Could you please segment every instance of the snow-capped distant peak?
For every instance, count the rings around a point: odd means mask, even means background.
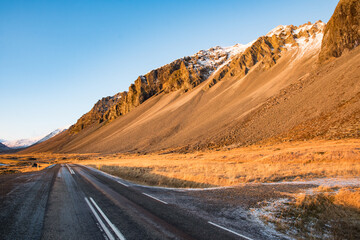
[[[37,141],[36,143],[39,143],[47,140],[53,137],[66,130],[68,128],[61,128],[54,130],[54,131],[42,138]]]
[[[2,142],[1,143],[8,147],[15,149],[28,147],[35,144],[45,141],[68,129],[68,127],[63,127],[65,128],[60,128],[55,130],[48,134],[47,135],[33,138],[27,139],[11,140],[13,141],[2,140]]]
[[[8,141],[6,140],[3,142],[1,143],[10,148],[14,148],[14,149],[27,147],[34,144],[36,142],[41,138],[32,138],[30,139],[26,139],[12,140]]]

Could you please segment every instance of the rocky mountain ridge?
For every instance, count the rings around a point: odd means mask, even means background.
[[[351,50],[359,45],[360,45],[360,0],[341,0],[337,6],[331,18],[328,23],[324,33],[324,37],[322,43],[321,51],[319,55],[319,60],[322,62],[332,58],[340,57],[344,51]]]
[[[309,23],[297,27],[292,25],[286,26],[279,26],[257,40],[245,45],[237,44],[231,47],[222,47],[218,46],[207,50],[202,50],[191,56],[181,58],[139,77],[129,88],[128,92],[121,92],[113,96],[103,98],[97,102],[91,110],[80,118],[69,130],[72,133],[77,133],[83,129],[94,124],[99,124],[105,122],[110,122],[121,116],[126,114],[153,96],[163,93],[169,93],[179,90],[186,92],[192,89],[208,79],[208,82],[204,88],[206,90],[211,87],[224,78],[245,76],[249,71],[253,67],[259,62],[265,70],[274,66],[284,51],[294,48],[301,48],[307,45],[314,45],[315,41],[318,47],[323,35],[325,24],[320,21],[313,24]]]

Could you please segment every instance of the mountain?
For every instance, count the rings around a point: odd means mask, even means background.
[[[43,142],[59,134],[68,129],[69,128],[60,128],[58,129],[57,129],[53,131],[47,135],[43,137],[39,140],[34,143],[33,145],[36,144]]]
[[[66,130],[66,128],[60,128],[62,129],[57,129],[48,134],[49,135],[34,138],[28,139],[21,139],[12,141],[2,140],[1,143],[7,147],[11,149],[17,149],[24,148],[40,143],[49,139]]]
[[[70,132],[76,133],[93,124],[105,122],[109,122],[121,116],[126,114],[139,105],[151,97],[161,93],[167,93],[180,90],[185,92],[192,89],[204,81],[215,71],[220,67],[230,62],[233,57],[245,51],[252,43],[246,45],[236,44],[235,46],[224,48],[218,46],[207,50],[202,50],[192,56],[175,60],[171,63],[154,70],[144,75],[139,76],[135,82],[129,87],[129,91],[117,93],[116,95],[103,98],[97,102],[91,110],[80,118],[75,125],[70,128]]]
[[[231,47],[224,48],[219,46],[206,50],[202,50],[191,56],[185,57],[152,71],[143,76],[139,76],[135,82],[129,88],[129,92],[121,92],[111,97],[107,97],[100,100],[94,105],[93,109],[79,119],[76,124],[70,128],[70,132],[76,133],[93,124],[112,121],[120,116],[124,115],[151,97],[161,93],[168,93],[180,90],[186,92],[192,89],[211,77],[212,81],[207,85],[210,87],[228,75],[232,75],[239,71],[241,76],[244,76],[250,68],[254,66],[258,61],[262,61],[266,68],[270,68],[280,58],[281,52],[293,45],[300,45],[305,43],[298,43],[295,39],[299,38],[307,34],[311,34],[324,26],[323,22],[319,22],[313,25],[309,24],[303,26],[298,29],[293,26],[280,26],[272,31],[267,35],[257,40],[245,45],[237,44]],[[285,36],[280,36],[281,32]]]
[[[9,148],[0,142],[0,152],[4,152],[10,150],[10,148]]]
[[[320,139],[360,138],[360,81],[360,50],[354,37],[350,37],[337,44],[337,55],[331,50],[334,46],[331,39],[337,35],[338,28],[343,24],[343,9],[349,9],[355,19],[345,17],[354,24],[342,32],[341,36],[353,35],[353,29],[359,28],[357,4],[355,1],[341,0],[327,26],[320,21],[299,26],[287,25],[278,26],[267,34],[246,45],[237,45],[228,48],[216,47],[198,52],[192,56],[182,58],[139,77],[130,87],[128,92],[119,93],[114,96],[105,98],[96,103],[93,109],[82,117],[69,130],[49,140],[31,147],[23,152],[37,152],[48,151],[69,153],[74,152],[82,153],[93,152],[105,153],[122,152],[146,152],[166,150],[186,151],[224,147],[235,147],[258,143],[268,143],[299,140]]]

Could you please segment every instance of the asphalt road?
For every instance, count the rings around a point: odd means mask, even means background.
[[[79,165],[63,165],[57,164],[39,172],[23,174],[17,174],[0,176],[0,239],[129,239],[247,239],[251,238],[227,228],[215,222],[211,222],[173,204],[168,203],[139,189],[86,167]]]

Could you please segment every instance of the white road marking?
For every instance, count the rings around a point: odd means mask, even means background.
[[[70,168],[68,164],[66,164],[66,165],[68,169],[71,174],[75,174],[76,173],[72,170],[71,166]]]
[[[105,232],[107,236],[110,240],[115,240],[114,236],[110,233],[110,231],[106,226],[97,213],[87,198],[86,197],[84,198],[86,202],[90,208],[94,215],[97,220]]]
[[[216,224],[212,222],[208,221],[208,223],[222,229],[232,233],[236,235],[246,239],[249,240],[254,240],[250,238],[238,233],[226,228]]]
[[[57,164],[53,164],[49,166],[48,165],[47,169],[50,169],[56,165]]]
[[[145,193],[141,193],[147,196],[156,200],[165,204],[169,204],[168,203],[157,198]]]
[[[17,189],[18,188],[14,188],[14,189],[7,193],[6,195],[9,195]]]
[[[62,177],[62,173],[63,169],[60,169],[58,172],[57,177],[60,178]]]
[[[96,208],[105,220],[112,229],[117,236],[120,240],[126,240],[122,233],[117,229],[115,225],[111,222],[100,208],[92,198],[90,197],[91,202],[93,203]]]
[[[112,175],[97,169],[95,169],[91,167],[84,165],[81,166],[85,167],[90,170],[93,171],[97,172],[117,182],[127,187],[130,187],[130,183],[129,185],[122,182],[120,180],[122,180],[124,180],[116,176],[114,176]],[[117,179],[121,179],[119,180]]]
[[[120,181],[117,181],[118,183],[126,187],[128,187],[130,186]]]

